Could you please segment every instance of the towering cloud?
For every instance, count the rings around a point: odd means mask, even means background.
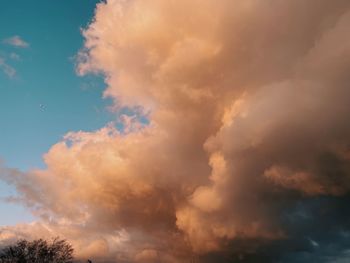
[[[310,254],[320,262],[343,252],[344,245],[349,243],[349,211],[344,210],[350,187],[350,146],[349,98],[350,38],[348,32],[350,25],[350,2],[346,0],[289,0],[283,1],[239,0],[183,0],[173,1],[109,0],[97,5],[94,19],[84,32],[85,45],[79,55],[78,74],[99,73],[104,74],[107,87],[103,96],[113,98],[116,113],[125,107],[148,119],[146,126],[136,118],[127,119],[124,133],[109,125],[96,132],[71,132],[44,156],[48,169],[31,171],[25,174],[7,170],[6,179],[17,187],[20,197],[42,220],[32,225],[3,228],[0,236],[4,240],[16,235],[32,236],[33,234],[60,235],[72,240],[80,256],[91,256],[101,260],[133,262],[212,262],[252,261],[256,257],[267,262],[283,258],[284,262],[308,262]],[[326,249],[316,251],[321,245]]]

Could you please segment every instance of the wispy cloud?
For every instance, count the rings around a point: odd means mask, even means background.
[[[21,59],[20,55],[19,55],[16,53],[12,53],[14,52],[10,53],[9,57],[13,60],[18,61],[22,60]]]
[[[16,71],[13,67],[6,63],[5,59],[4,59],[0,57],[0,70],[4,72],[8,77],[12,78],[16,75]]]
[[[21,38],[20,36],[16,35],[11,37],[10,37],[3,40],[3,42],[9,45],[21,48],[25,48],[29,47],[29,43],[28,43]]]

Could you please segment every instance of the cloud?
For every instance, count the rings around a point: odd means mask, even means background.
[[[350,46],[347,32],[350,25],[350,1],[261,1],[257,0],[239,1],[226,0],[220,1],[128,1],[110,0],[97,5],[94,19],[84,31],[85,45],[78,57],[79,63],[77,68],[78,74],[103,73],[107,87],[103,96],[113,98],[117,112],[126,108],[137,116],[120,120],[127,126],[123,133],[108,125],[95,132],[70,132],[44,155],[47,169],[29,171],[25,174],[7,170],[2,177],[17,187],[20,201],[26,203],[40,219],[39,226],[72,240],[81,256],[91,255],[102,261],[147,262],[185,262],[193,258],[206,262],[229,262],[237,259],[243,262],[311,262],[310,258],[322,262],[345,250],[350,238],[344,236],[350,229],[347,205],[350,187],[350,125],[348,121]],[[36,228],[30,225],[7,227],[6,238],[11,233],[33,235]],[[149,124],[137,123],[140,114],[149,119]],[[320,245],[316,249],[310,239]]]
[[[16,71],[13,67],[6,63],[5,59],[4,59],[0,57],[0,68],[8,77],[12,78],[16,75]]]
[[[21,48],[25,48],[29,47],[29,43],[28,43],[21,38],[20,36],[16,35],[11,37],[10,37],[3,40],[4,43],[15,47]]]
[[[17,53],[11,52],[9,56],[12,60],[19,61],[21,60],[20,54],[19,56]]]

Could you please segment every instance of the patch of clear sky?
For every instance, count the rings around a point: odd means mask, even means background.
[[[0,68],[0,159],[9,167],[16,168],[23,171],[34,168],[40,168],[45,167],[41,157],[50,147],[61,139],[63,135],[70,131],[92,131],[102,127],[115,118],[105,108],[111,102],[102,98],[102,93],[105,86],[101,77],[95,76],[78,77],[76,73],[74,57],[83,45],[82,28],[86,27],[93,16],[97,0],[61,0],[57,1],[37,0],[8,0],[0,2],[0,57],[5,63],[16,71],[15,75],[11,77]],[[30,221],[34,219],[27,210],[20,205],[6,202],[0,199],[0,226]],[[14,36],[20,36],[30,47],[22,48],[9,45],[2,40]],[[0,181],[0,198],[4,197],[16,193],[12,187]]]

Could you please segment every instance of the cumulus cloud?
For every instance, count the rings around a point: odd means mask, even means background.
[[[322,246],[339,239],[339,252],[349,240],[343,233],[349,233],[349,212],[343,212],[350,188],[350,142],[348,70],[350,65],[350,39],[347,33],[350,23],[350,2],[346,0],[332,1],[268,1],[256,0],[240,1],[224,0],[219,2],[210,0],[178,1],[127,1],[109,0],[97,5],[94,19],[84,32],[85,44],[78,57],[79,62],[77,70],[79,74],[103,73],[107,87],[103,96],[113,98],[117,112],[125,107],[148,119],[149,124],[137,123],[138,118],[123,118],[127,127],[123,133],[109,125],[95,132],[71,132],[60,142],[54,145],[44,157],[48,169],[30,171],[24,174],[8,169],[3,177],[17,187],[20,201],[26,203],[41,220],[38,225],[74,241],[80,254],[102,260],[132,262],[185,262],[194,258],[204,262],[229,262],[233,259],[250,262],[263,259],[267,262],[283,258],[284,262],[298,262],[287,257],[297,251],[315,252],[310,239]],[[3,241],[13,233],[33,235],[35,228],[31,225],[7,227]],[[326,223],[338,226],[324,232]],[[314,219],[322,216],[324,221],[316,224]],[[298,254],[298,261],[311,259]],[[320,262],[330,255],[320,254]],[[332,254],[331,248],[323,250]],[[322,203],[324,210],[317,209]]]
[[[21,48],[25,48],[29,47],[29,43],[28,43],[21,38],[20,36],[16,35],[11,37],[10,37],[3,40],[4,43],[15,47]]]

